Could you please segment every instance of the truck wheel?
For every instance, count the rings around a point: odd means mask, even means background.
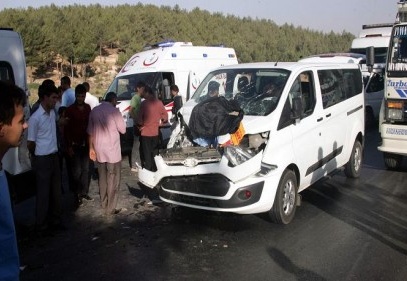
[[[295,174],[292,170],[286,170],[283,174],[278,186],[274,201],[273,206],[269,212],[269,216],[272,222],[280,224],[287,224],[291,222],[294,217],[296,209],[297,195],[298,197],[297,190],[298,190],[297,181]]]
[[[349,160],[345,165],[345,175],[349,178],[358,178],[360,175],[362,166],[363,150],[360,141],[356,140],[352,149],[352,152]]]
[[[402,155],[393,154],[389,153],[384,153],[383,155],[386,168],[390,170],[396,170],[400,168],[402,163]]]

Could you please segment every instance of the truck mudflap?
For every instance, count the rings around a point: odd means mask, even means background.
[[[259,153],[238,166],[232,167],[225,156],[221,157],[220,161],[213,163],[203,163],[192,167],[187,164],[181,165],[168,165],[161,155],[155,156],[155,162],[157,167],[157,171],[153,172],[143,168],[139,168],[139,181],[146,186],[152,188],[157,186],[163,178],[170,177],[211,174],[221,174],[230,180],[230,181],[235,183],[239,181],[247,178],[255,174],[261,170],[261,164],[263,153],[259,151]]]

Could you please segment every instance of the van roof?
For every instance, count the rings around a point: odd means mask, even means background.
[[[272,69],[270,68],[279,69],[284,69],[292,71],[309,67],[314,67],[321,68],[325,67],[334,68],[332,67],[341,68],[359,68],[359,65],[355,63],[346,63],[334,62],[336,63],[328,62],[258,62],[254,63],[245,63],[233,65],[224,66],[217,69],[242,69],[246,68],[247,69],[257,68]]]
[[[324,53],[326,54],[322,54],[310,56],[299,60],[299,62],[309,62],[318,63],[322,62],[327,63],[356,63],[356,64],[360,63],[364,63],[366,59],[366,56],[362,54],[356,53]]]

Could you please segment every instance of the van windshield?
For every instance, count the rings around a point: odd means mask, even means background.
[[[191,99],[199,103],[210,97],[217,96],[222,96],[229,100],[236,100],[246,115],[264,116],[269,114],[274,111],[280,99],[283,89],[291,72],[283,69],[268,69],[258,68],[246,69],[237,69],[217,70],[208,74],[195,92]]]

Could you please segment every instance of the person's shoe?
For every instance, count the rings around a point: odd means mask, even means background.
[[[122,208],[117,208],[119,209],[114,209],[111,211],[111,215],[115,215],[119,214],[122,210]]]
[[[86,194],[87,195],[82,195],[81,198],[86,200],[89,201],[94,201],[94,199],[90,197],[90,196]]]
[[[138,168],[136,167],[132,167],[131,170],[131,172],[138,172]]]

